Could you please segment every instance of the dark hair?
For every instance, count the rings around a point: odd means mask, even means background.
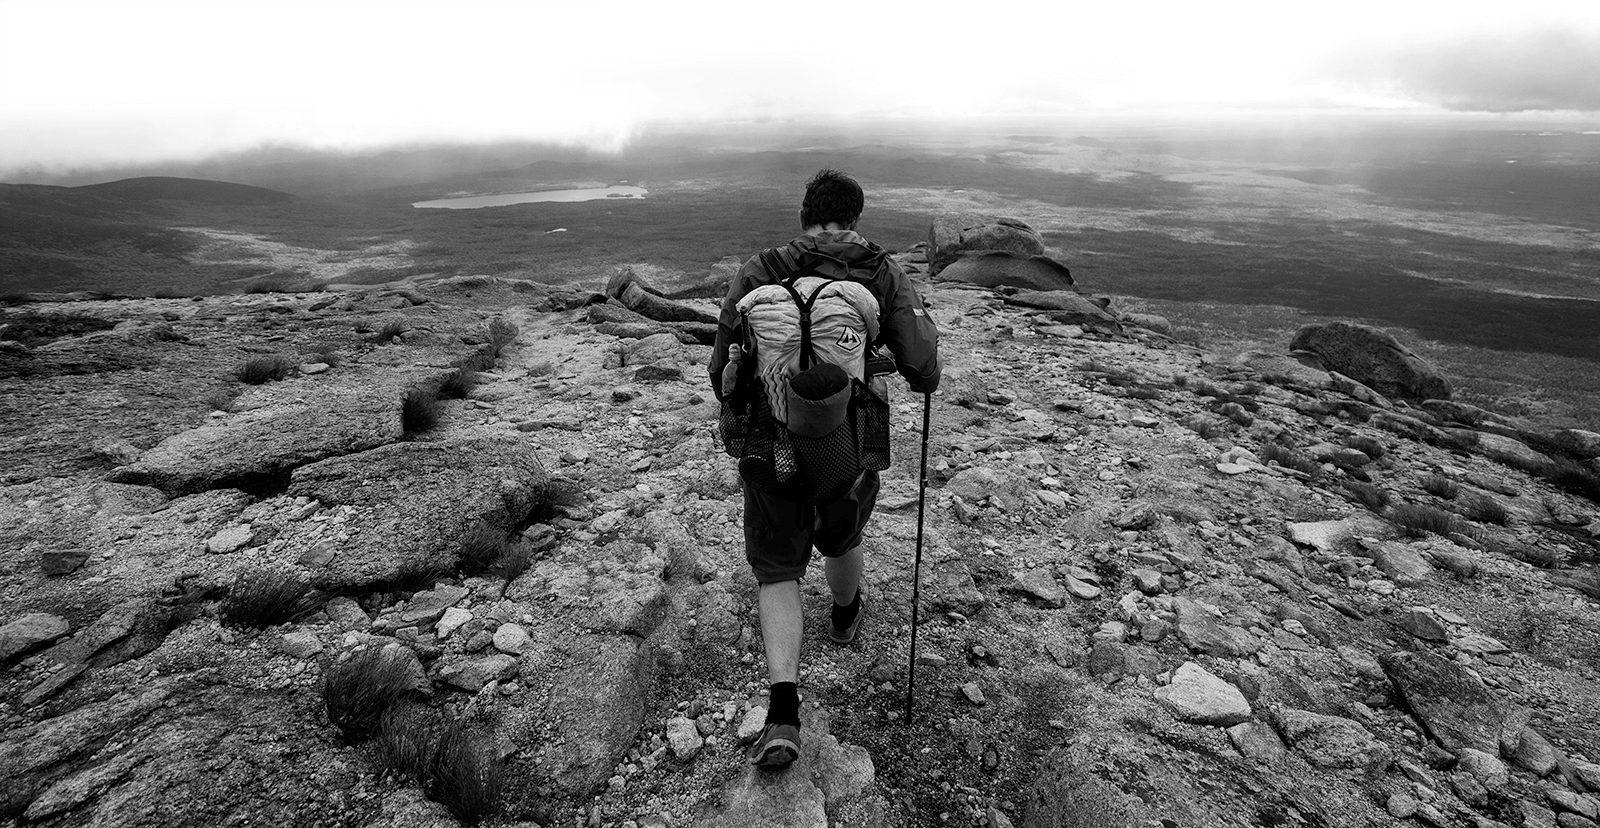
[[[807,183],[801,210],[801,227],[822,226],[832,222],[847,226],[852,224],[859,218],[864,206],[864,193],[859,184],[847,174],[836,170],[825,168],[816,173]]]

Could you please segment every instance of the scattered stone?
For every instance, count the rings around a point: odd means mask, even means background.
[[[1372,552],[1376,566],[1399,586],[1406,587],[1422,585],[1431,579],[1434,569],[1417,550],[1406,544],[1391,542],[1382,542]]]
[[[1185,662],[1173,675],[1172,681],[1166,686],[1155,689],[1156,699],[1177,717],[1183,720],[1203,724],[1222,726],[1236,725],[1249,719],[1252,714],[1250,705],[1236,687],[1213,675],[1194,662]]]
[[[1423,640],[1440,642],[1448,640],[1449,636],[1448,630],[1436,615],[1426,607],[1412,607],[1405,612],[1398,623],[1401,628],[1412,635]]]
[[[323,608],[335,629],[339,631],[365,631],[371,627],[371,619],[355,600],[346,596],[336,596],[328,601]]]
[[[635,382],[661,382],[682,379],[683,369],[673,366],[653,364],[644,366],[635,371],[633,378]]]
[[[971,682],[960,685],[959,690],[963,697],[970,703],[976,706],[982,706],[986,704],[986,699],[978,683],[974,682]]]
[[[1593,798],[1557,788],[1546,788],[1546,795],[1550,802],[1562,811],[1572,812],[1591,820],[1600,818],[1600,803]]]
[[[1140,591],[1148,595],[1156,595],[1162,592],[1162,574],[1158,571],[1146,568],[1138,568],[1130,571],[1129,575],[1133,578],[1136,586]]]
[[[1284,707],[1273,714],[1279,730],[1290,744],[1308,763],[1321,768],[1371,769],[1383,766],[1392,758],[1388,747],[1378,740],[1359,723],[1342,717],[1324,715]]]
[[[1246,757],[1261,763],[1271,765],[1276,763],[1286,755],[1287,747],[1272,727],[1264,722],[1246,721],[1227,728],[1227,733],[1235,748]]]
[[[234,552],[249,545],[255,538],[254,529],[248,524],[240,524],[227,527],[219,531],[206,541],[205,549],[208,553],[217,554],[226,554]]]
[[[1600,791],[1600,764],[1581,761],[1573,761],[1574,772],[1587,788],[1592,791]]]
[[[944,657],[934,653],[925,652],[918,655],[916,660],[917,664],[936,668],[946,666],[947,661]]]
[[[495,630],[492,642],[494,647],[501,652],[511,655],[520,655],[532,645],[532,639],[528,631],[520,625],[511,623],[503,623]]]
[[[765,727],[767,708],[763,706],[757,706],[749,709],[739,723],[736,733],[736,738],[740,744],[747,744],[754,741]]]
[[[1223,625],[1206,605],[1192,599],[1180,596],[1173,599],[1173,604],[1177,617],[1176,623],[1178,636],[1189,649],[1195,652],[1235,658],[1250,654],[1259,648],[1259,642],[1242,629]]]
[[[291,657],[299,659],[308,659],[323,651],[323,646],[317,635],[310,631],[300,630],[286,633],[280,636],[278,641],[279,649]]]
[[[468,596],[469,590],[464,587],[445,584],[438,584],[428,591],[416,593],[408,603],[399,620],[405,624],[432,624],[441,618],[445,610],[459,602]]]
[[[1064,590],[1058,585],[1050,571],[1044,568],[1035,568],[1013,572],[1011,587],[1013,591],[1036,598],[1045,606],[1051,608],[1060,608],[1066,603]]]
[[[37,651],[66,635],[70,629],[70,624],[65,618],[47,613],[32,612],[23,615],[0,628],[0,663]]]
[[[88,551],[80,549],[48,550],[40,555],[40,568],[45,575],[53,577],[66,575],[76,571],[88,561]]]
[[[688,762],[694,758],[704,744],[704,739],[693,720],[679,715],[669,720],[666,726],[666,739],[673,754],[679,761]]]
[[[1486,752],[1466,747],[1457,753],[1459,768],[1472,775],[1487,791],[1496,792],[1504,790],[1511,780],[1509,770],[1499,757]]]
[[[1126,509],[1114,518],[1112,522],[1119,529],[1135,531],[1149,528],[1155,524],[1157,515],[1153,507],[1147,503],[1137,503]]]
[[[473,614],[468,610],[458,607],[448,607],[435,624],[435,633],[441,641],[447,639],[464,624],[473,620]]]
[[[1395,793],[1390,796],[1386,803],[1386,809],[1390,815],[1397,819],[1407,819],[1415,815],[1419,809],[1420,803],[1413,797],[1403,793]]]
[[[518,668],[518,662],[513,656],[497,653],[467,661],[454,663],[441,670],[440,677],[450,685],[465,691],[476,693],[491,681],[504,681],[516,676]]]
[[[1380,663],[1406,706],[1418,719],[1428,734],[1449,750],[1472,748],[1488,752],[1498,752],[1500,732],[1507,718],[1507,712],[1480,679],[1455,662],[1431,652],[1393,652],[1380,657]]]

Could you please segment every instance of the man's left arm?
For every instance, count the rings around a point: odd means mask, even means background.
[[[884,312],[880,337],[894,355],[899,371],[915,393],[930,393],[937,390],[942,373],[942,362],[939,355],[937,327],[927,312],[919,294],[896,262],[890,260],[886,269],[884,289]]]

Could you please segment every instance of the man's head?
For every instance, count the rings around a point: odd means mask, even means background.
[[[853,229],[864,207],[864,193],[859,184],[845,173],[830,169],[823,169],[813,176],[807,184],[800,215],[802,228],[824,227],[832,222],[843,227]]]

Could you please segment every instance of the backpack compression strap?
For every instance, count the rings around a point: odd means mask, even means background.
[[[831,278],[811,292],[810,297],[802,298],[794,286],[801,277],[813,274],[823,262],[818,259],[792,272],[776,249],[761,252],[759,257],[765,270],[788,291],[799,310],[801,338],[800,355],[800,366],[803,371],[817,362],[811,335],[811,312],[820,293],[830,283],[839,280]]]

